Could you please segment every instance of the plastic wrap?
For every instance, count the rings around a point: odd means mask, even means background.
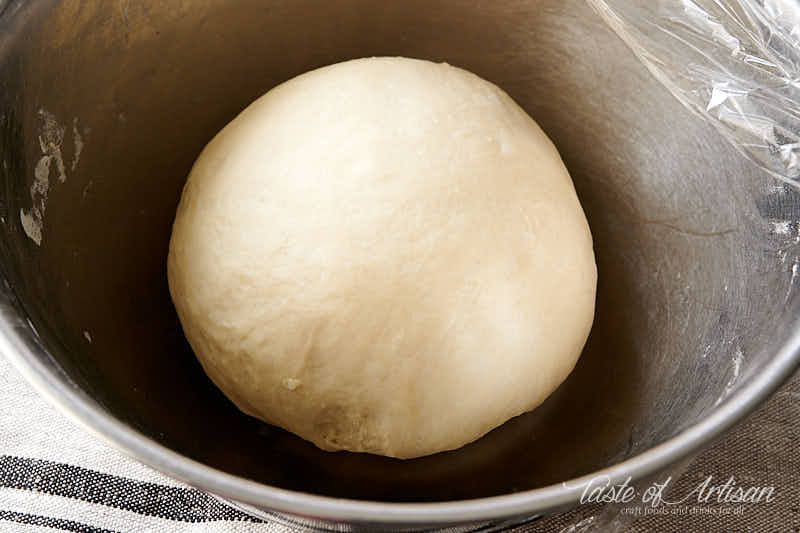
[[[590,4],[631,48],[653,74],[687,107],[711,123],[747,157],[777,177],[796,186],[800,186],[800,2],[793,0],[587,0]]]
[[[800,0],[587,0],[663,85],[689,109],[718,129],[741,153],[778,178],[800,189]],[[632,515],[621,513],[622,505],[611,503],[598,509],[579,507],[566,515],[561,533],[627,532],[636,521]],[[689,458],[660,475],[681,478],[694,458]]]

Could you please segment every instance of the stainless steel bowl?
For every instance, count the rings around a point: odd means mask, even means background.
[[[799,362],[800,302],[798,295],[800,193],[768,177],[735,153],[714,131],[684,110],[644,69],[581,0],[422,1],[200,0],[186,1],[0,0],[0,179],[0,251],[3,277],[0,349],[56,405],[124,451],[157,469],[252,509],[271,510],[338,521],[412,525],[453,523],[530,515],[574,505],[592,475],[641,479],[688,455],[721,434],[774,390]],[[308,69],[351,58],[376,55],[400,55],[446,61],[473,71],[505,88],[552,136],[572,174],[594,233],[599,272],[597,319],[576,371],[545,404],[460,450],[409,461],[322,451],[294,436],[241,414],[211,384],[190,352],[169,299],[164,268],[171,222],[185,176],[204,143],[240,110],[272,86]]]

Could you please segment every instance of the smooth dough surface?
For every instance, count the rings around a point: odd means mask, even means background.
[[[591,235],[571,180],[553,144],[531,118],[501,89],[469,72],[444,64],[401,58],[369,58],[337,64],[303,74],[269,91],[228,124],[206,147],[190,172],[174,222],[168,261],[169,288],[187,338],[210,378],[244,412],[289,430],[327,450],[346,450],[410,458],[461,447],[518,414],[534,409],[567,377],[578,359],[593,321],[596,277]]]

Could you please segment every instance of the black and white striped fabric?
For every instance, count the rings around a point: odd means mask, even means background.
[[[186,486],[131,460],[93,437],[59,414],[30,388],[4,358],[0,355],[0,532],[63,531],[93,533],[122,532],[200,532],[273,533],[291,531],[278,523],[266,523],[225,505],[203,492]]]

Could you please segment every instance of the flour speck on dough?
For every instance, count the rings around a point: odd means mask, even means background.
[[[293,391],[295,390],[300,386],[301,382],[299,379],[291,378],[285,378],[282,383],[287,390]]]

